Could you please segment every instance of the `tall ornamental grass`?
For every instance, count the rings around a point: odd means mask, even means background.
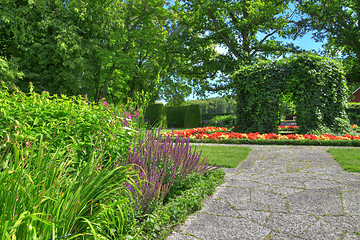
[[[137,186],[133,184],[136,175],[130,166],[115,166],[104,159],[101,145],[95,144],[90,155],[83,160],[81,166],[72,169],[71,164],[74,160],[71,146],[60,146],[55,149],[51,148],[51,143],[44,143],[42,139],[32,142],[28,141],[23,144],[11,139],[7,139],[1,145],[0,162],[0,239],[59,239],[66,236],[66,239],[97,239],[104,238],[108,239],[123,233],[124,227],[134,221],[131,192],[124,186],[133,186],[134,190]]]
[[[121,163],[125,166],[130,164],[139,174],[140,179],[136,183],[141,192],[138,192],[134,186],[129,186],[129,189],[133,194],[137,200],[139,210],[144,213],[149,212],[153,206],[162,202],[172,190],[186,178],[192,174],[196,174],[200,175],[220,167],[215,165],[209,166],[207,159],[201,158],[201,152],[196,152],[196,146],[191,147],[188,139],[173,138],[169,136],[163,137],[159,131],[152,131],[146,133],[144,137],[138,141],[134,148],[129,148],[129,153],[127,154],[126,163]]]

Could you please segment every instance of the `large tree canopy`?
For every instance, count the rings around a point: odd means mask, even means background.
[[[303,13],[302,18],[298,25],[303,34],[315,30],[314,34],[315,40],[322,42],[326,40],[325,46],[327,53],[332,56],[341,55],[344,57],[348,66],[348,79],[355,81],[360,82],[360,27],[359,23],[360,17],[360,2],[357,0],[338,0],[334,1],[320,0],[318,1],[302,0],[299,3],[299,10]]]
[[[238,67],[254,63],[262,59],[273,59],[302,51],[297,46],[279,41],[278,37],[295,37],[311,30],[316,30],[316,37],[320,40],[326,37],[328,49],[337,49],[347,56],[348,75],[356,79],[359,63],[359,37],[358,18],[359,2],[351,0],[344,1],[270,0],[173,0],[98,0],[94,1],[76,0],[67,1],[53,0],[3,0],[0,9],[1,22],[0,27],[0,78],[17,84],[25,91],[30,80],[38,91],[46,90],[51,93],[88,94],[90,99],[98,100],[103,97],[114,102],[126,103],[128,99],[152,100],[161,98],[178,105],[193,91],[202,94],[207,90],[217,91],[228,87],[229,77]],[[218,80],[217,84],[213,85],[212,79]],[[220,47],[227,51],[219,52]]]
[[[239,64],[248,64],[257,59],[263,59],[272,58],[285,55],[291,52],[297,52],[299,49],[292,44],[286,44],[276,40],[275,36],[286,36],[293,31],[295,13],[289,10],[290,1],[266,0],[259,0],[253,1],[243,0],[239,1],[223,0],[219,1],[191,0],[178,0],[172,10],[177,13],[177,20],[181,26],[186,29],[179,37],[182,41],[182,45],[187,49],[192,58],[193,67],[188,70],[188,75],[193,74],[194,77],[205,78],[213,78],[218,77],[221,72],[225,77],[232,73]],[[227,49],[227,54],[221,54],[217,52],[216,46]]]
[[[69,1],[50,0],[20,1],[9,1],[2,2],[0,10],[0,15],[3,19],[0,28],[2,34],[0,38],[0,52],[2,69],[17,63],[18,70],[24,74],[22,79],[17,78],[17,83],[25,91],[29,81],[33,82],[36,90],[46,90],[51,93],[86,94],[91,98],[96,100],[102,97],[106,97],[115,102],[125,102],[129,99],[133,99],[140,95],[147,95],[155,100],[159,95],[159,89],[173,79],[169,78],[165,82],[160,80],[165,78],[168,69],[171,65],[175,56],[167,50],[172,43],[169,39],[169,25],[171,18],[171,14],[164,6],[165,0],[135,0],[125,1],[121,0],[111,1],[106,0],[92,1],[77,0]],[[15,73],[7,71],[8,78],[16,78]]]

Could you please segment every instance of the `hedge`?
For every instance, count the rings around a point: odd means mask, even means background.
[[[145,121],[147,121],[150,125],[152,127],[156,127],[163,128],[161,129],[167,128],[167,119],[166,110],[163,104],[150,104],[146,109],[144,116]]]
[[[360,125],[360,103],[348,103],[347,105],[346,112],[350,121],[351,124],[355,124]]]
[[[201,117],[201,112],[200,105],[196,104],[198,105],[189,105],[187,108],[187,110],[185,120],[185,128],[193,128],[200,127],[201,125],[202,120]]]
[[[178,107],[166,107],[166,111],[168,127],[172,128],[184,128],[185,124],[185,119],[187,110],[187,106],[182,106]]]
[[[196,104],[197,105],[192,105],[176,107],[166,107],[166,115],[167,119],[168,127],[179,128],[191,128],[200,127],[201,125],[201,121],[202,121],[200,105]]]

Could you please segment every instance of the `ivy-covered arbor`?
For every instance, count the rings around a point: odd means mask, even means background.
[[[262,133],[271,132],[277,132],[277,128],[279,121],[279,116],[280,104],[284,96],[288,96],[295,103],[296,117],[296,122],[301,128],[301,132],[305,133],[314,132],[323,132],[342,133],[350,130],[350,125],[345,110],[345,106],[347,87],[345,82],[344,75],[341,65],[331,59],[313,54],[298,54],[285,59],[274,61],[263,61],[251,66],[243,67],[233,75],[233,82],[238,104],[237,110],[238,118],[238,131],[245,132],[258,132]]]

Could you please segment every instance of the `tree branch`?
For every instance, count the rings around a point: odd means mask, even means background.
[[[257,45],[258,45],[250,55],[251,57],[253,56],[258,52],[260,48],[259,46],[261,46],[266,39],[274,34],[279,30],[277,29],[276,29],[271,33],[267,34]]]
[[[213,22],[216,32],[217,33],[218,33],[225,43],[229,49],[234,55],[238,60],[240,57],[240,56],[237,52],[233,46],[223,33],[221,31],[219,28],[218,24],[214,16],[209,12],[208,13],[209,16]]]

